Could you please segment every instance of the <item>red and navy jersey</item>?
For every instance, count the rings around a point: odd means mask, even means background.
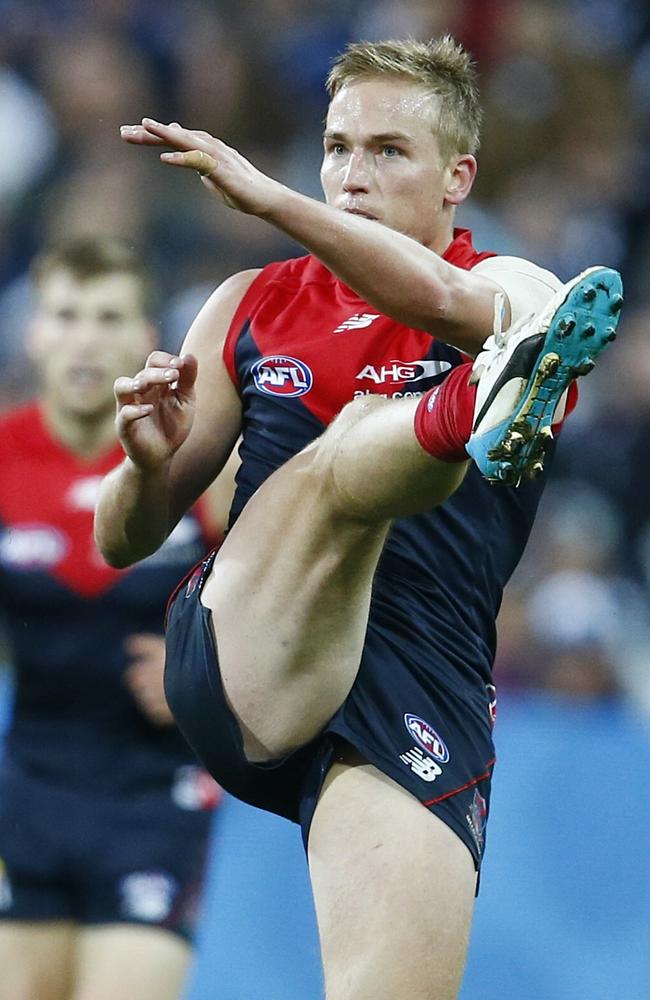
[[[125,571],[106,565],[93,540],[93,516],[100,480],[124,458],[117,443],[97,459],[86,461],[74,455],[50,434],[39,406],[33,403],[0,420],[0,606],[8,633],[16,680],[15,705],[5,748],[14,763],[47,779],[112,791],[168,784],[180,768],[196,760],[175,727],[157,727],[142,714],[122,679],[130,660],[123,644],[128,636],[139,633],[162,633],[165,602],[180,577],[200,558],[213,541],[200,505],[186,515],[158,553]]]
[[[348,401],[369,393],[393,398],[418,397],[443,380],[452,368],[468,359],[460,352],[423,331],[404,326],[383,315],[360,298],[311,255],[270,265],[257,276],[236,312],[224,346],[224,361],[243,402],[243,440],[240,450],[242,460],[231,516],[231,525],[249,498],[270,474],[319,435]],[[488,683],[495,649],[495,620],[505,583],[519,560],[529,534],[543,485],[541,481],[514,488],[490,486],[473,465],[460,488],[446,503],[426,513],[394,521],[376,575],[370,616],[394,633],[397,644],[412,651],[418,661],[433,666],[440,681],[450,685]],[[457,230],[443,258],[466,270],[492,254],[476,253],[468,230]]]

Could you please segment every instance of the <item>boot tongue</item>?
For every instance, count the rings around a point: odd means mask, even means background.
[[[505,293],[502,291],[496,291],[494,298],[494,312],[492,333],[483,346],[484,350],[493,348],[494,347],[501,348],[505,347],[511,335],[518,330],[529,321],[534,314],[532,312],[519,320],[505,329],[503,328],[503,324],[505,313]]]

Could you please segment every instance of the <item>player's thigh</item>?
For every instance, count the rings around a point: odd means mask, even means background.
[[[211,613],[223,687],[244,736],[247,756],[257,760],[274,759],[312,739],[344,701],[358,671],[367,625],[373,578],[388,524],[370,526],[336,516],[310,454],[302,452],[266,481],[245,508],[217,554],[212,570],[201,589],[200,601]],[[269,713],[270,699],[275,709]]]
[[[176,1000],[181,996],[192,954],[191,946],[180,937],[163,929],[123,924],[84,929],[78,934],[75,973],[75,988],[70,1000],[115,1000],[120,997],[132,1000]]]
[[[28,922],[5,920],[0,922],[0,996],[5,1000],[68,1000],[72,973],[72,960],[74,940],[74,925],[68,921]]]
[[[470,929],[477,877],[469,850],[450,828],[401,787],[370,765],[336,763],[329,772],[314,815],[309,838],[309,861],[319,928],[328,1000],[394,1000],[399,996],[413,1000],[454,1000],[460,987]]]

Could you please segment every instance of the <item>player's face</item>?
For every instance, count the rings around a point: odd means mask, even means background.
[[[39,303],[31,334],[32,354],[41,374],[45,394],[51,404],[71,413],[88,416],[113,410],[114,404],[112,387],[116,376],[135,373],[152,347],[152,331],[143,313],[139,284],[134,276],[123,273],[109,274],[81,282],[65,269],[53,272],[45,278],[39,291]]]
[[[370,217],[437,250],[444,250],[449,238],[449,214],[442,211],[467,196],[458,197],[458,160],[462,169],[476,170],[473,157],[456,157],[447,162],[443,161],[435,130],[437,99],[420,86],[393,79],[374,78],[345,86],[335,95],[329,107],[324,137],[324,157],[321,172],[321,182],[328,203],[345,211]]]

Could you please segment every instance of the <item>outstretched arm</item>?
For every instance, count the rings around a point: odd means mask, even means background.
[[[477,353],[494,326],[495,295],[501,289],[488,278],[460,269],[409,237],[362,217],[350,215],[292,190],[260,172],[238,152],[206,132],[186,129],[177,124],[166,125],[144,118],[141,125],[122,126],[122,139],[133,144],[173,148],[161,154],[162,162],[198,171],[205,186],[230,207],[266,220],[303,245],[375,308],[403,323],[425,330],[471,354]],[[505,301],[504,327],[509,323],[508,305]]]
[[[145,368],[134,377],[120,377],[114,385],[117,404],[116,428],[127,458],[102,483],[95,519],[95,536],[100,549],[109,563],[120,568],[146,557],[158,548],[184,513],[208,487],[223,468],[241,429],[241,402],[221,359],[223,342],[238,303],[258,271],[248,271],[230,278],[212,295],[193,323],[179,357],[157,350],[149,356]]]

